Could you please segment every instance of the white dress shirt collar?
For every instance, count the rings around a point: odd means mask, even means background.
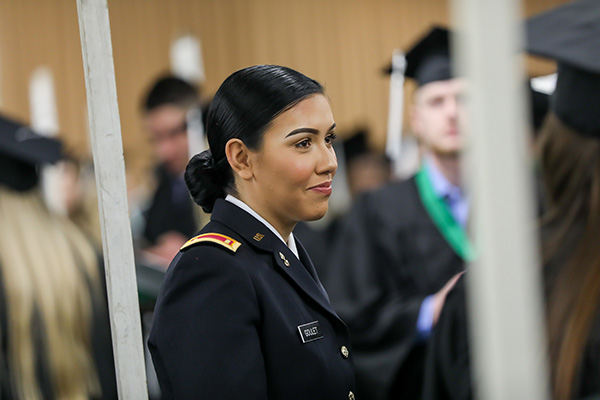
[[[290,233],[287,243],[283,238],[279,232],[267,221],[256,212],[249,206],[245,203],[239,199],[230,194],[228,194],[225,199],[227,201],[237,206],[243,210],[247,212],[267,227],[285,244],[286,244],[295,256],[299,259],[298,251],[293,233]]]

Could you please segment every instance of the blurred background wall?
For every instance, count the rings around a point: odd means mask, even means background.
[[[341,134],[359,125],[367,126],[371,132],[370,142],[375,149],[383,149],[387,122],[388,80],[380,71],[389,62],[393,48],[406,48],[433,23],[448,24],[449,9],[447,0],[108,0],[119,103],[129,186],[142,179],[152,164],[150,145],[140,123],[140,99],[151,80],[169,70],[169,45],[180,34],[192,33],[201,39],[206,77],[203,93],[208,99],[231,72],[248,65],[266,63],[287,65],[317,79],[326,85]],[[30,120],[28,93],[29,78],[37,67],[46,66],[51,69],[54,79],[61,136],[75,155],[90,158],[86,116],[86,104],[76,4],[76,0],[1,0],[0,5],[0,111],[24,121]],[[523,4],[524,15],[530,15],[566,2],[568,0],[525,0]],[[528,69],[533,73],[549,72],[552,67],[540,62],[529,62]]]

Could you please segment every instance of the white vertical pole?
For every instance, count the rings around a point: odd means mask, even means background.
[[[386,145],[386,154],[392,162],[392,173],[396,179],[399,177],[401,164],[400,159],[401,153],[404,105],[404,77],[406,66],[406,60],[404,54],[399,50],[395,50],[392,56],[392,70],[390,76],[390,91]]]
[[[141,329],[130,224],[128,213],[123,153],[113,60],[107,0],[77,0],[84,69],[86,85],[91,138],[97,186],[107,284],[119,398],[124,399],[147,399]]]
[[[468,153],[465,168],[474,205],[474,226],[478,257],[469,271],[468,290],[472,352],[473,376],[477,398],[489,400],[521,399],[540,400],[549,398],[543,329],[543,310],[541,298],[541,280],[536,248],[531,168],[527,156],[527,126],[525,122],[524,79],[522,60],[518,55],[522,32],[517,0],[453,0],[453,10],[456,24],[459,28],[457,52],[460,70],[466,73],[468,87]]]
[[[29,83],[29,95],[31,122],[31,127],[37,132],[43,135],[52,137],[57,135],[59,131],[59,126],[54,83],[52,72],[47,66],[40,66],[33,71]],[[67,215],[66,205],[60,184],[63,177],[63,167],[61,164],[44,166],[42,172],[42,178],[41,182],[44,199],[47,205],[52,211],[61,215]]]
[[[205,81],[205,73],[200,40],[195,36],[191,34],[186,34],[173,40],[170,47],[170,56],[171,70],[174,75],[193,84],[203,85]],[[190,159],[196,154],[200,153],[208,148],[205,136],[200,105],[188,111],[186,117],[188,128],[187,132],[188,140],[189,157]]]
[[[182,79],[197,84],[203,85],[205,81],[205,72],[203,60],[201,42],[195,35],[190,33],[178,37],[172,41],[170,48],[170,61],[172,73]]]
[[[29,84],[29,94],[31,121],[31,126],[35,131],[47,136],[55,136],[59,130],[58,116],[54,83],[52,72],[47,66],[40,66],[34,70],[31,76]]]

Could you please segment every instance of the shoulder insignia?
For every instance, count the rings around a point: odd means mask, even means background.
[[[179,250],[184,250],[189,247],[195,244],[199,243],[208,242],[215,243],[222,246],[235,253],[242,244],[228,236],[217,233],[206,233],[197,236],[187,241]]]

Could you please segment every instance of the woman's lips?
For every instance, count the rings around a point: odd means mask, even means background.
[[[331,182],[332,181],[329,181],[309,188],[309,190],[322,194],[326,195],[330,195],[332,191]]]

